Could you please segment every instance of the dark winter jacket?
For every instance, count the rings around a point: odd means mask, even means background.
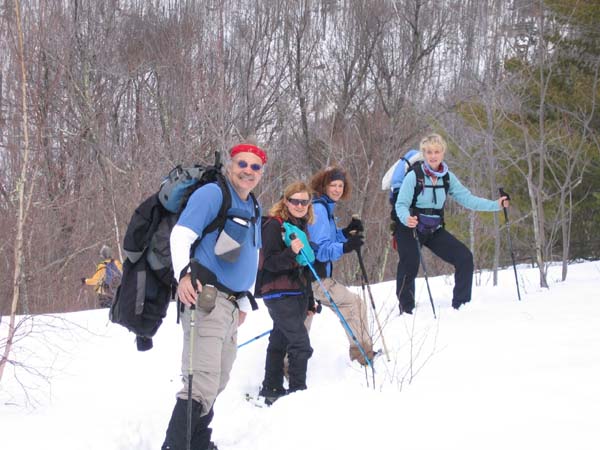
[[[267,298],[282,294],[302,293],[312,298],[310,271],[308,267],[302,267],[296,261],[296,255],[291,248],[286,246],[282,237],[283,228],[280,222],[274,218],[268,218],[262,229],[262,247],[260,251],[260,260],[259,265],[261,269],[257,278],[257,290],[256,294]],[[292,218],[288,221],[306,233],[306,224],[305,220]]]

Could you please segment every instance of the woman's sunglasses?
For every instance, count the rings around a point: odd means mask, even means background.
[[[244,160],[239,160],[238,162],[237,160],[237,165],[242,169],[246,169],[249,165],[251,169],[256,172],[260,171],[263,167],[262,165],[255,163],[250,164]]]
[[[309,205],[310,201],[309,199],[303,199],[291,198],[286,199],[293,205],[296,206],[301,206],[305,207]]]

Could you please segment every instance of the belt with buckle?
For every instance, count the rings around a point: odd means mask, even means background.
[[[230,302],[238,304],[237,303],[238,297],[236,295],[230,294],[228,296],[227,294],[226,300],[230,301]]]

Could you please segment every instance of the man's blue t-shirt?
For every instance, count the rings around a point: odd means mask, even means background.
[[[239,258],[234,262],[228,262],[215,255],[214,249],[219,233],[219,229],[207,234],[195,249],[194,257],[204,266],[216,275],[218,281],[232,291],[239,292],[250,290],[255,280],[258,262],[258,250],[261,246],[260,219],[260,210],[256,222],[250,224],[251,230],[248,238],[242,246]],[[222,203],[223,197],[221,190],[216,183],[210,183],[196,190],[191,196],[177,223],[192,230],[200,236],[205,228],[216,218]],[[249,217],[254,217],[255,213],[254,203],[250,195],[246,201],[242,200],[232,186],[227,182],[232,201],[231,208],[241,209],[247,212]]]

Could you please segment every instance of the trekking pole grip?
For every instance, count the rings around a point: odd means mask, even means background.
[[[506,197],[506,201],[510,201],[510,197],[509,194],[504,191],[503,187],[499,187],[499,191],[500,197]],[[505,220],[508,224],[508,215],[507,208],[508,207],[504,206],[504,202],[503,200],[502,205],[505,218]]]

